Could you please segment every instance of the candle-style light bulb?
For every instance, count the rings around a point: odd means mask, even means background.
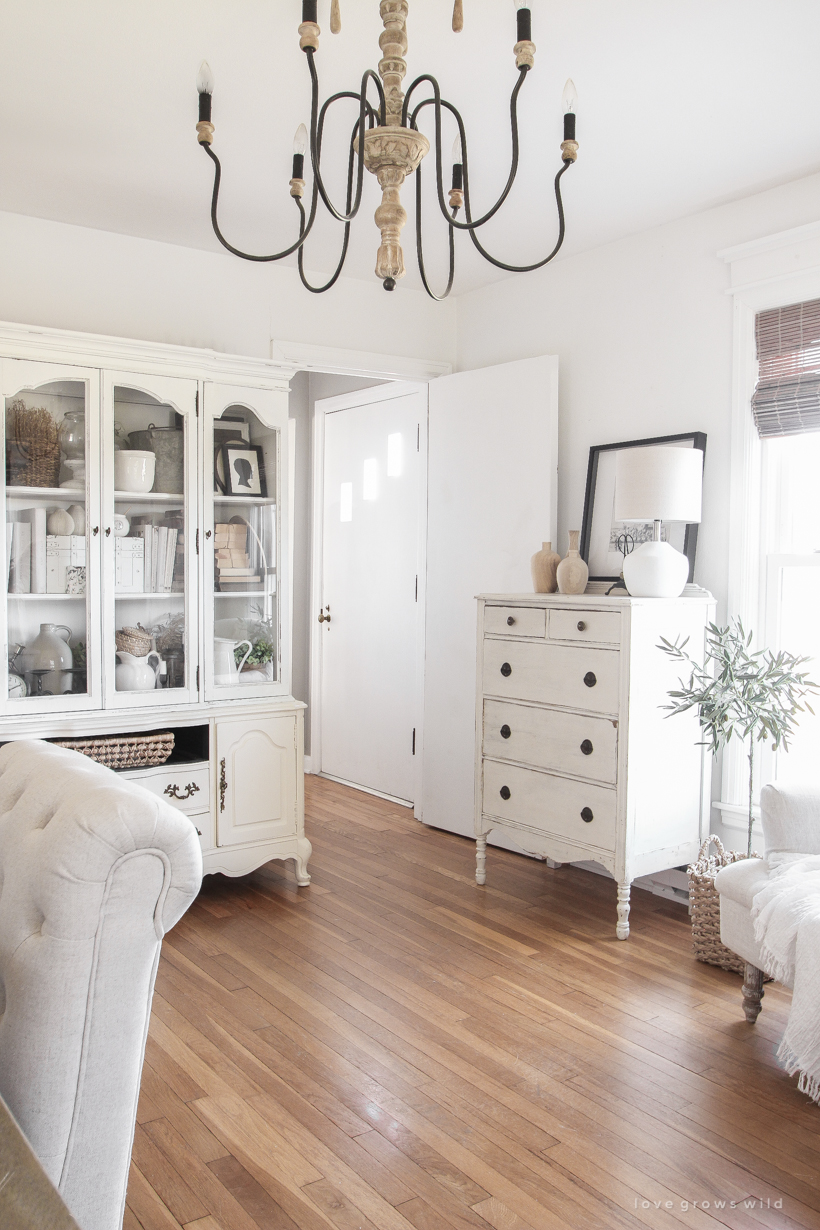
[[[304,162],[305,156],[308,146],[308,134],[306,126],[302,123],[298,127],[294,136],[293,149],[292,180],[301,181],[304,179]]]
[[[199,122],[211,122],[211,99],[214,83],[212,72],[207,62],[203,60],[200,66],[197,76],[197,87],[199,99]]]
[[[203,94],[212,95],[214,83],[212,71],[207,61],[203,60],[198,71],[196,84],[198,93]]]
[[[564,87],[562,102],[562,106],[564,114],[564,141],[574,141],[576,137],[576,122],[577,92],[573,81],[569,78]]]
[[[452,164],[463,164],[463,155],[461,138],[459,133],[456,137],[453,143],[452,152]]]

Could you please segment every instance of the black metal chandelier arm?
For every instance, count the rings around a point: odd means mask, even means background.
[[[344,222],[352,220],[358,212],[361,202],[363,186],[364,159],[360,157],[359,162],[355,200],[345,213],[338,211],[331,201],[324,184],[320,169],[322,135],[325,115],[330,104],[340,98],[347,97],[358,99],[360,103],[359,128],[364,133],[366,117],[375,114],[366,97],[368,79],[372,78],[378,82],[381,114],[384,115],[385,102],[381,82],[372,70],[366,70],[362,79],[361,91],[358,95],[348,91],[341,92],[328,99],[319,112],[318,99],[318,82],[313,49],[308,46],[306,53],[311,80],[311,110],[310,141],[311,163],[315,182],[325,207],[337,221]]]
[[[444,294],[436,295],[434,290],[430,290],[430,286],[424,266],[424,251],[422,239],[422,166],[416,172],[416,254],[418,262],[418,270],[424,287],[431,299],[435,299],[436,303],[443,303],[452,290],[452,280],[455,276],[456,266],[456,256],[455,233],[451,226],[447,226],[447,234],[450,244],[450,270]],[[456,217],[456,208],[451,214]]]
[[[406,121],[408,101],[415,87],[427,80],[434,90],[434,98],[426,99],[416,106],[410,117],[410,127],[417,129],[417,116],[424,107],[432,104],[435,108],[435,130],[437,193],[441,212],[450,225],[462,230],[471,230],[482,226],[493,217],[505,202],[515,181],[519,162],[519,142],[517,108],[518,97],[529,69],[526,64],[519,67],[519,77],[512,91],[510,102],[511,144],[512,142],[511,165],[507,182],[501,194],[493,206],[479,219],[471,220],[469,209],[469,179],[466,134],[462,118],[456,108],[446,100],[442,99],[437,81],[430,75],[421,76],[414,81],[407,92],[404,117]],[[458,125],[462,148],[466,222],[456,222],[449,212],[444,193],[441,158],[441,108],[449,110],[454,116]]]
[[[559,221],[559,232],[558,239],[552,251],[542,260],[529,265],[519,266],[507,264],[492,257],[484,248],[472,229],[470,235],[472,241],[482,256],[489,262],[500,269],[510,272],[528,272],[536,270],[546,265],[556,256],[562,245],[565,234],[565,224],[560,182],[562,176],[573,163],[569,160],[565,160],[555,178],[554,185]]]
[[[308,281],[304,271],[304,245],[299,248],[297,259],[299,276],[304,287],[312,293],[319,294],[330,289],[338,279],[343,268],[348,250],[351,222],[347,221],[344,226],[343,243],[340,258],[335,271],[331,277],[324,285],[316,287],[311,285]],[[358,119],[353,128],[350,142],[347,185],[346,208],[350,209],[352,195],[353,171],[356,138],[360,130]],[[304,228],[305,220],[305,211],[301,199],[295,198],[300,214],[300,225]],[[312,198],[312,208],[315,209],[318,197],[318,187],[314,178]]]
[[[316,214],[316,207],[314,202],[308,220],[297,241],[287,248],[277,253],[265,255],[249,254],[238,249],[228,242],[222,233],[218,223],[218,200],[221,181],[221,163],[209,143],[202,143],[202,147],[214,163],[214,184],[211,205],[211,219],[214,232],[218,240],[229,252],[245,260],[262,263],[272,262],[285,258],[301,247],[312,229]]]

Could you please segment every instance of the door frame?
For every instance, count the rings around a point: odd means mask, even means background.
[[[419,520],[418,543],[418,595],[416,617],[416,682],[414,700],[415,751],[413,807],[416,818],[420,818],[422,788],[425,638],[427,518],[428,424],[429,415],[428,381],[407,381],[386,375],[384,384],[316,401],[313,428],[313,477],[311,574],[310,595],[310,756],[305,770],[321,775],[321,716],[323,627],[319,625],[316,613],[321,605],[323,571],[325,420],[326,414],[417,393],[424,395],[425,404],[419,420]],[[380,793],[359,786],[368,793]]]

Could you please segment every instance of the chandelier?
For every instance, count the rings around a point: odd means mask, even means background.
[[[399,196],[407,175],[416,174],[416,246],[419,271],[427,294],[440,301],[448,296],[453,286],[455,263],[454,235],[465,230],[480,255],[499,269],[516,273],[537,270],[553,259],[563,244],[565,228],[560,179],[578,156],[575,126],[576,93],[571,79],[563,89],[564,139],[561,145],[561,166],[553,181],[559,229],[556,244],[545,258],[527,265],[511,265],[489,254],[477,235],[481,227],[497,214],[512,189],[519,165],[518,96],[534,63],[530,8],[519,0],[514,0],[517,28],[513,50],[518,74],[510,99],[511,163],[508,178],[499,198],[480,218],[472,217],[466,135],[463,120],[455,106],[443,98],[436,78],[427,73],[415,78],[405,95],[402,85],[406,70],[408,0],[380,0],[380,15],[385,29],[378,40],[382,54],[377,73],[366,69],[358,92],[341,91],[320,104],[316,59],[321,31],[317,21],[317,0],[302,0],[302,20],[298,30],[311,82],[310,131],[300,124],[294,142],[290,194],[299,212],[299,238],[281,251],[263,256],[242,251],[225,239],[217,217],[222,167],[213,147],[212,99],[213,79],[210,68],[203,61],[197,80],[199,103],[198,141],[215,166],[210,215],[216,237],[229,252],[245,260],[267,263],[297,253],[298,272],[304,287],[315,294],[330,290],[341,274],[348,251],[350,227],[361,206],[364,168],[376,176],[383,195],[374,217],[381,235],[374,272],[389,292],[406,273],[400,235],[408,217]],[[423,255],[421,164],[431,145],[417,125],[421,111],[434,107],[436,194],[439,208],[449,228],[449,275],[443,294],[435,294],[429,284]],[[358,102],[358,115],[349,141],[346,197],[343,210],[332,204],[321,173],[323,133],[329,107],[343,98]],[[320,198],[328,213],[344,226],[341,254],[335,271],[324,285],[310,285],[304,270],[304,246],[315,222]],[[452,149],[451,185],[446,200],[443,177],[442,112],[446,110],[454,117],[459,131]],[[305,211],[305,158],[309,150],[312,179],[309,211]],[[330,27],[333,34],[341,30],[339,0],[331,0]],[[455,0],[452,27],[457,34],[463,27],[463,2]],[[427,97],[412,101],[425,85]]]

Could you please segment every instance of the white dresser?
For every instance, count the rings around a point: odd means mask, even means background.
[[[547,858],[552,866],[571,861],[595,861],[611,872],[618,884],[617,938],[628,938],[630,885],[634,879],[692,861],[707,830],[710,804],[709,773],[696,712],[670,718],[663,708],[682,671],[658,646],[660,640],[689,639],[688,652],[702,655],[706,625],[715,618],[715,601],[708,592],[687,586],[687,596],[672,600],[582,595],[485,595],[479,596],[476,745],[476,795],[477,883],[485,884],[487,835],[501,829],[525,852]]]

